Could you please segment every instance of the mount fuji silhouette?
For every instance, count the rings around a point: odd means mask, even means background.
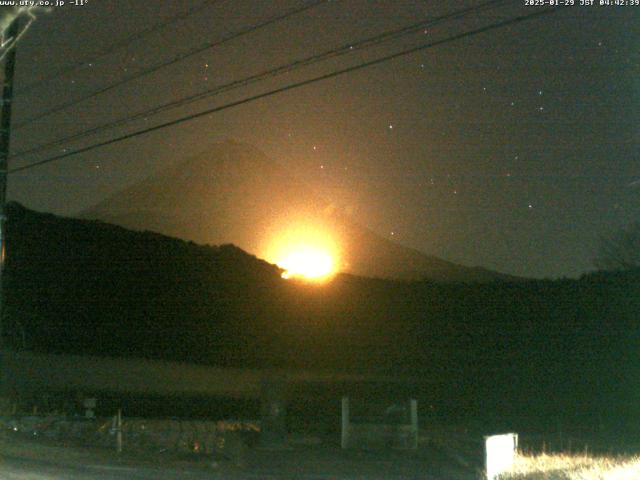
[[[206,153],[176,164],[106,199],[81,214],[82,218],[99,220],[135,230],[147,230],[203,244],[219,245],[231,243],[259,257],[263,256],[265,238],[274,232],[274,226],[302,222],[319,225],[335,239],[340,247],[342,260],[341,271],[361,276],[403,280],[424,280],[454,282],[485,282],[517,279],[511,276],[478,267],[468,267],[452,263],[391,241],[360,225],[346,214],[339,211],[329,202],[316,195],[305,185],[255,147],[234,141],[226,141],[212,145]]]

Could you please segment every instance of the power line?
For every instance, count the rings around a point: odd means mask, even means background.
[[[61,68],[55,71],[48,77],[31,83],[22,88],[17,94],[19,96],[24,95],[37,88],[47,83],[67,75],[72,72],[84,66],[90,65],[99,59],[112,54],[126,47],[135,41],[155,32],[161,30],[172,23],[178,22],[207,8],[211,5],[219,2],[221,0],[204,0],[201,4],[171,18],[135,33],[111,45],[91,56],[70,65]]]
[[[315,83],[366,68],[376,65],[404,56],[458,40],[501,28],[556,12],[567,7],[553,7],[517,17],[476,29],[451,36],[447,38],[424,44],[349,67],[318,76],[302,81],[293,83],[262,93],[193,114],[117,137],[69,152],[51,157],[19,167],[10,169],[8,173],[16,173],[82,153],[159,130],[167,127],[176,125],[221,111]]]
[[[291,72],[299,68],[359,50],[363,50],[401,37],[440,23],[457,18],[461,18],[471,13],[493,7],[510,0],[491,0],[475,7],[471,7],[430,19],[425,20],[402,28],[386,32],[355,42],[348,43],[340,47],[333,49],[258,73],[249,77],[231,82],[200,93],[195,94],[139,113],[131,117],[119,120],[116,125],[110,125],[109,128],[141,118],[160,113],[164,111],[182,106],[241,87],[249,85],[268,78]]]
[[[10,158],[18,158],[35,153],[75,140],[99,133],[105,130],[113,128],[172,109],[258,82],[264,79],[291,72],[299,68],[305,67],[328,59],[378,45],[385,42],[394,40],[403,36],[443,22],[462,17],[508,2],[510,0],[492,0],[479,5],[459,10],[423,21],[398,29],[392,30],[370,37],[346,44],[336,48],[282,65],[245,78],[238,80],[177,100],[172,101],[156,107],[97,126],[93,128],[16,153]]]
[[[260,23],[227,35],[220,39],[200,46],[178,55],[168,60],[124,78],[118,82],[114,83],[74,100],[61,104],[16,124],[14,128],[17,130],[29,124],[80,103],[105,93],[134,80],[141,78],[156,72],[164,68],[182,61],[195,55],[216,47],[245,35],[249,34],[295,15],[306,11],[316,7],[321,4],[326,3],[331,0],[314,0],[314,1],[301,7],[294,8],[283,14],[278,15]]]

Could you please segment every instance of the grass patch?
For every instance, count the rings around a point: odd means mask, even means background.
[[[512,471],[500,476],[500,480],[629,480],[640,479],[640,456],[592,456],[581,454],[539,454],[535,455],[519,454],[516,458]]]

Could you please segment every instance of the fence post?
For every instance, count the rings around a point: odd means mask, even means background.
[[[410,405],[411,425],[413,437],[413,444],[412,448],[417,450],[418,446],[418,439],[419,433],[418,422],[418,418],[417,399],[410,399]]]
[[[341,445],[342,449],[348,448],[349,438],[350,419],[349,416],[349,397],[342,397],[342,418],[341,441]]]
[[[121,408],[117,410],[116,421],[116,444],[117,452],[119,455],[122,451],[123,446],[122,429],[122,410]]]

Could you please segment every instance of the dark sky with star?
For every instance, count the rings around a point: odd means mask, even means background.
[[[529,277],[574,277],[592,269],[599,237],[640,219],[640,138],[638,134],[640,89],[640,6],[577,6],[441,45],[131,139],[9,176],[9,197],[37,210],[71,216],[121,189],[171,164],[206,150],[208,145],[229,137],[254,144],[332,202],[350,212],[356,220],[390,239],[451,261]],[[198,47],[313,2],[296,0],[250,1],[89,0],[85,6],[66,5],[41,14],[18,44],[12,146],[13,154],[242,78],[374,35],[482,3],[477,1],[441,2],[426,0],[332,0],[180,61],[37,120],[44,112],[83,97]],[[357,49],[326,61],[134,121],[45,151],[10,159],[10,167],[16,167],[120,135],[415,46],[543,9],[519,1],[502,3],[367,49]],[[126,43],[122,41],[164,21],[165,25]],[[80,67],[58,76],[60,69],[81,63]],[[99,55],[120,42],[110,55]]]

